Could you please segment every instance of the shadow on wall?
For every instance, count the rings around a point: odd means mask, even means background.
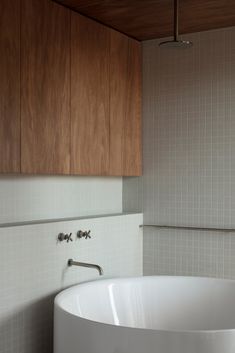
[[[10,311],[3,316],[0,321],[0,352],[16,352],[16,346],[18,351],[26,353],[53,353],[53,304],[56,293],[55,293],[38,301],[29,303],[19,311],[12,313]]]

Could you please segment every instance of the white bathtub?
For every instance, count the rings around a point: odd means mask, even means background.
[[[147,277],[104,280],[78,285],[61,292],[55,299],[54,326],[54,353],[235,353],[235,281],[206,278],[186,277],[167,277]]]

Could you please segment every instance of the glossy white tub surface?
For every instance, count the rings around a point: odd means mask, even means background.
[[[185,277],[152,276],[135,278],[101,280],[78,285],[63,291],[55,298],[54,323],[54,353],[235,353],[235,281],[209,278]]]

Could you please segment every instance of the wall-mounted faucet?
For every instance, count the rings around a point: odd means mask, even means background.
[[[87,231],[78,230],[80,231],[77,232],[77,236],[80,240],[82,238],[89,239],[91,238],[91,234],[90,236],[91,230]]]
[[[73,241],[72,237],[72,233],[66,234],[64,233],[60,233],[58,236],[58,240],[61,242],[66,241],[67,243],[71,241],[71,242]]]
[[[69,267],[74,266],[79,266],[83,267],[92,268],[96,269],[99,273],[100,276],[103,275],[103,271],[102,267],[96,264],[85,263],[81,262],[74,261],[73,259],[69,259],[68,261],[68,265]]]

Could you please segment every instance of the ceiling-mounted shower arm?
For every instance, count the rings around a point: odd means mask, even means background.
[[[178,0],[174,0],[174,41],[178,41],[179,33],[179,28],[178,30],[179,26],[179,2]]]
[[[192,46],[192,42],[191,42],[187,40],[180,40],[179,37],[179,0],[174,0],[174,5],[173,26],[174,28],[173,39],[162,42],[159,43],[159,46],[163,48],[186,48]]]

